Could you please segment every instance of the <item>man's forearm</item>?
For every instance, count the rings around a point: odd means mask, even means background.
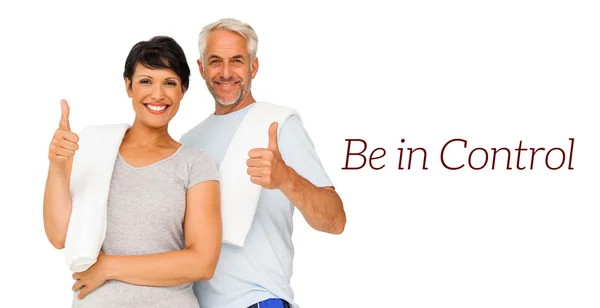
[[[156,286],[173,286],[200,280],[206,280],[211,278],[214,272],[215,264],[205,258],[197,252],[189,249],[156,254],[133,256],[107,256],[108,273],[109,279],[117,280],[137,285]]]
[[[334,234],[341,234],[345,227],[346,221],[346,217],[342,201],[339,196],[335,191],[317,187],[298,174],[290,167],[288,167],[286,184],[281,189],[291,203],[295,205],[302,214],[312,228],[321,231]]]

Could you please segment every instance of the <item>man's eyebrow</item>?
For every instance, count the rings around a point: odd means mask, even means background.
[[[245,59],[245,58],[242,54],[238,54],[234,56],[233,55],[232,59]],[[222,58],[216,55],[211,55],[207,58],[209,59],[213,59],[214,58],[218,59],[222,59]]]

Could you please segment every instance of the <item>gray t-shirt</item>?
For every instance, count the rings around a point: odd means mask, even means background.
[[[108,197],[107,226],[106,237],[101,250],[108,255],[137,255],[152,254],[184,249],[184,238],[183,225],[186,206],[186,190],[199,183],[210,180],[218,180],[218,173],[215,161],[206,152],[186,146],[182,146],[169,157],[148,166],[137,168],[126,163],[119,154],[116,160]],[[133,285],[124,282],[111,280],[89,294],[81,301],[74,295],[72,308],[137,308],[199,308],[198,301],[193,292],[191,283],[172,287],[160,287]]]

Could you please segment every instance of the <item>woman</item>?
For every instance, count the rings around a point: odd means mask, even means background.
[[[222,229],[218,175],[216,164],[205,152],[180,145],[168,134],[168,124],[175,115],[189,83],[190,70],[182,48],[170,37],[156,37],[150,40],[137,43],[131,50],[125,64],[124,75],[126,90],[135,111],[135,120],[124,136],[114,168],[109,194],[106,238],[97,262],[85,272],[75,274],[73,307],[91,308],[96,307],[161,307],[198,308],[198,302],[193,293],[192,282],[211,278],[217,263],[221,246]],[[49,148],[50,163],[44,199],[44,223],[48,239],[58,249],[63,249],[71,211],[69,184],[72,159],[77,149],[77,135],[70,131],[68,119],[69,109],[66,102],[62,101],[62,119]]]

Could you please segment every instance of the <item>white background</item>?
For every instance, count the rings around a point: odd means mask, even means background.
[[[66,98],[71,106],[71,127],[76,131],[88,125],[132,121],[133,113],[121,76],[126,56],[133,43],[161,34],[173,36],[185,49],[192,71],[191,86],[169,130],[176,138],[207,116],[215,107],[198,72],[196,38],[203,25],[223,17],[235,17],[250,23],[258,31],[260,67],[252,88],[255,98],[296,108],[300,112],[320,156],[345,203],[349,223],[340,237],[312,231],[299,214],[295,216],[296,259],[292,281],[298,303],[304,308],[335,307],[578,307],[600,307],[600,199],[598,195],[598,111],[600,91],[600,8],[595,1],[414,1],[390,2],[332,3],[325,1],[289,3],[246,1],[120,1],[115,4],[56,1],[4,1],[0,10],[2,119],[0,244],[0,307],[70,307],[72,281],[60,253],[46,241],[42,220],[42,200],[46,174],[48,144],[60,118],[60,99]],[[573,170],[548,171],[539,152],[534,170],[445,170],[440,163],[440,149],[448,139],[468,139],[468,148],[517,147],[521,139],[524,147],[562,147],[568,152],[570,136],[575,138]],[[344,171],[346,138],[364,138],[370,149],[385,147],[384,169]],[[396,170],[399,147],[426,147],[428,169]],[[451,162],[466,162],[468,150],[452,147]]]

